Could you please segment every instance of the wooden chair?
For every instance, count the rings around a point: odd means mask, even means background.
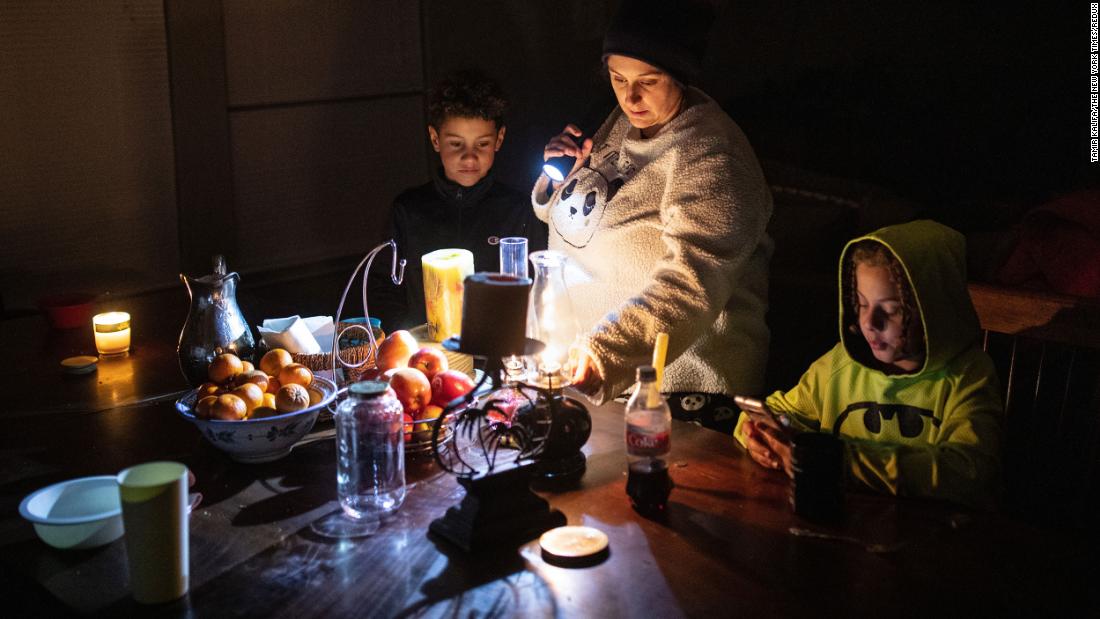
[[[1098,459],[1100,455],[1100,302],[1040,292],[974,283],[969,288],[983,331],[983,346],[996,362],[1005,401],[1003,460],[1006,510],[1040,524],[1081,529],[1094,524],[1098,517]]]

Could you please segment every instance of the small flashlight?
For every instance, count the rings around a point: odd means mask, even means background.
[[[549,178],[555,182],[562,182],[574,167],[576,161],[575,157],[567,155],[562,155],[550,159],[545,162],[543,166],[543,171]],[[585,139],[583,135],[574,137],[574,140],[580,149],[582,147]]]
[[[575,163],[575,157],[563,155],[551,159],[545,162],[543,166],[543,172],[551,179],[556,182],[562,182]]]

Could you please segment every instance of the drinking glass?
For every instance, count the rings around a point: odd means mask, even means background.
[[[499,240],[500,254],[500,273],[523,278],[528,278],[528,240],[524,237],[504,237]]]
[[[500,254],[500,273],[521,278],[528,278],[528,239],[524,237],[504,237],[499,240]],[[507,373],[511,378],[513,383],[517,377],[524,372],[524,363],[520,357],[514,355],[504,358],[504,366]]]

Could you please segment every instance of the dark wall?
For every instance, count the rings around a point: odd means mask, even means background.
[[[1016,3],[902,2],[842,1],[838,2],[730,2],[718,23],[708,64],[711,89],[753,139],[761,155],[813,169],[885,185],[921,201],[933,215],[966,229],[998,216],[998,205],[1036,202],[1051,194],[1090,182],[1087,145],[1088,7],[1086,3]]]
[[[601,37],[617,4],[614,0],[362,2],[343,0],[322,9],[291,1],[190,0],[87,7],[32,0],[0,5],[0,92],[0,135],[6,148],[0,174],[4,245],[0,253],[0,296],[25,307],[39,294],[76,288],[122,292],[178,285],[174,273],[207,265],[206,255],[222,248],[240,269],[289,268],[368,250],[390,201],[401,187],[424,180],[434,160],[423,131],[423,91],[455,67],[477,66],[498,77],[514,98],[508,136],[497,167],[502,179],[525,189],[534,180],[544,142],[570,121],[592,130],[615,103],[599,71]],[[851,0],[827,2],[722,2],[715,21],[701,85],[742,125],[761,158],[816,173],[872,184],[917,201],[928,214],[967,230],[1011,224],[1025,208],[1057,193],[1091,184],[1097,167],[1088,163],[1088,5],[932,2],[890,3]],[[96,242],[109,237],[110,252]]]
[[[747,133],[760,157],[835,176],[879,185],[923,204],[924,213],[965,229],[1009,224],[1025,208],[1054,194],[1090,184],[1097,167],[1088,165],[1088,6],[1037,2],[1027,6],[986,3],[933,2],[909,3],[848,0],[836,2],[723,2],[719,7],[700,85],[728,110]],[[617,1],[538,3],[441,1],[425,3],[426,66],[429,82],[452,68],[477,64],[501,78],[517,103],[499,170],[515,184],[530,184],[543,143],[567,121],[595,123],[614,105],[607,85],[597,75],[602,34]]]

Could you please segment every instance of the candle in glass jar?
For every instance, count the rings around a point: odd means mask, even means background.
[[[440,342],[461,332],[464,278],[474,273],[473,253],[463,249],[441,249],[422,256],[423,279],[425,298],[425,306],[429,336],[433,341]]]
[[[127,352],[130,346],[131,334],[130,315],[125,312],[107,312],[93,317],[93,324],[96,348],[99,353],[105,355],[119,354]]]

